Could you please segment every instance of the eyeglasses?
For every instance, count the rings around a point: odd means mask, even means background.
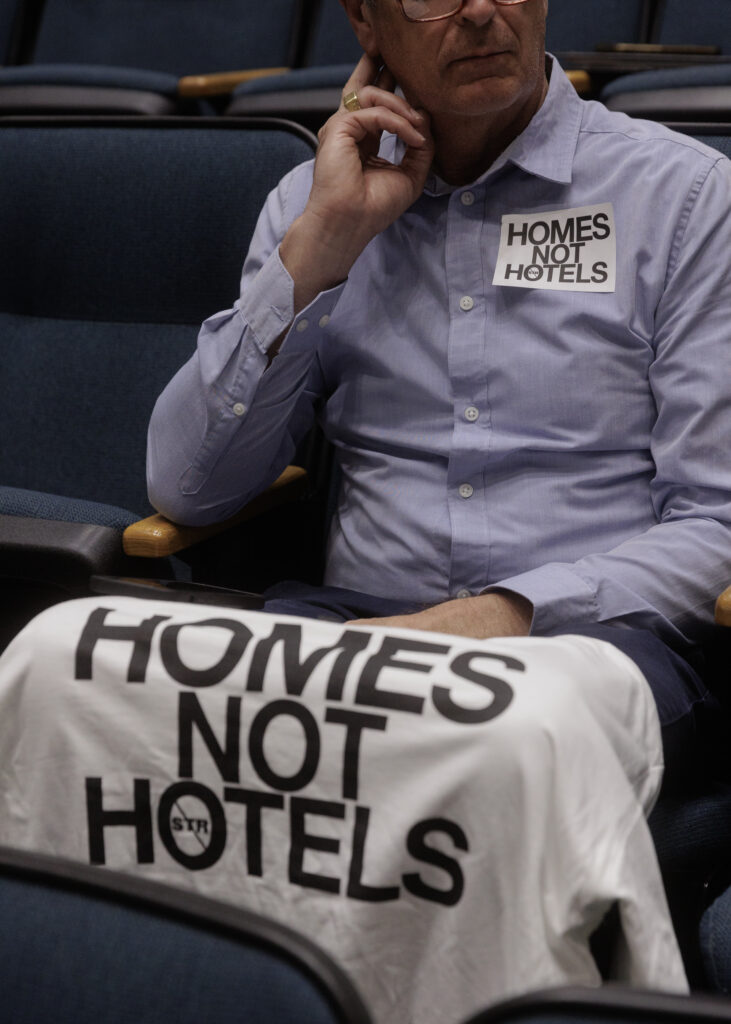
[[[414,22],[424,22],[441,20],[452,16],[460,11],[464,5],[465,0],[399,0],[403,14],[407,20]],[[493,0],[498,6],[511,6],[526,2],[526,0]]]

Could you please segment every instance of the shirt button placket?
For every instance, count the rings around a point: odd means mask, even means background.
[[[476,192],[468,188],[452,198],[455,227],[447,253],[451,315],[449,360],[455,427],[450,455],[451,500],[456,503],[452,510],[452,550],[450,568],[451,593],[456,597],[467,598],[478,592],[481,578],[474,566],[472,538],[484,514],[482,503],[475,495],[475,485],[467,481],[475,470],[474,459],[475,447],[480,441],[472,426],[481,416],[480,406],[473,404],[479,397],[479,390],[475,391],[475,381],[479,380],[482,339],[484,333],[482,292],[483,286],[481,267],[476,265],[471,255],[479,245],[482,232],[481,217],[476,217],[478,198]]]

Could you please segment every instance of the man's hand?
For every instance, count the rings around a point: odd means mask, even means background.
[[[349,624],[386,626],[409,629],[415,629],[483,639],[498,637],[528,635],[532,619],[533,607],[528,600],[519,595],[506,592],[496,592],[475,597],[452,600],[413,614],[381,618],[355,620]]]
[[[315,163],[313,184],[306,210],[293,224],[281,244],[279,256],[295,283],[295,311],[299,312],[320,292],[334,286],[346,278],[353,264],[370,240],[396,220],[421,194],[433,157],[433,145],[427,115],[413,109],[405,99],[394,95],[395,82],[388,71],[379,72],[377,64],[366,55],[359,62],[343,91],[344,96],[355,90],[362,109],[351,112],[341,106],[320,131],[320,145]],[[382,131],[394,132],[408,147],[399,166],[377,157]]]

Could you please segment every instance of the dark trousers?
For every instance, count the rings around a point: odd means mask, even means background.
[[[663,789],[664,793],[695,788],[711,768],[714,738],[719,729],[720,707],[701,676],[684,658],[651,632],[599,624],[568,624],[548,635],[577,634],[609,642],[634,661],[647,679],[656,703],[661,727],[666,768]],[[407,614],[419,609],[402,602],[334,587],[317,587],[285,580],[264,593],[266,612],[341,622],[352,619]]]

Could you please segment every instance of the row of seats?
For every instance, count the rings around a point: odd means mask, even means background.
[[[730,0],[701,0],[693,4],[691,18],[686,0],[618,0],[605,4],[590,4],[567,0],[553,0],[549,7],[547,44],[554,52],[573,51],[592,51],[598,46],[603,47],[619,44],[686,45],[714,47],[725,53],[731,53],[731,22],[728,9]]]
[[[5,52],[5,66],[0,69],[0,115],[59,113],[167,115],[172,113],[290,116],[315,130],[328,115],[360,51],[339,0],[271,0],[266,6],[224,0],[99,0],[92,5],[81,0],[6,0],[0,7],[0,53]],[[695,0],[692,20],[684,0],[617,0],[610,4],[588,4],[582,0],[552,0],[548,25],[548,49],[563,55],[569,70],[588,69],[593,77],[595,94],[622,73],[692,63],[693,75],[681,85],[716,89],[729,86],[731,46],[731,0]],[[625,90],[610,84],[612,105],[625,110],[617,95],[648,88],[629,82]],[[705,47],[714,53],[672,52],[678,49]],[[700,119],[705,108],[697,107],[691,118]],[[716,108],[725,97],[714,97]],[[654,88],[668,87],[661,81]]]
[[[148,69],[177,75],[280,66],[319,66],[349,61],[358,53],[339,0],[271,0],[266,6],[238,3],[234,0],[159,0],[153,5],[140,0],[98,0],[92,5],[79,0],[5,0],[0,7],[0,58],[5,65],[89,64]],[[731,24],[725,11],[729,0],[696,0],[691,20],[685,0],[614,0],[612,4],[592,5],[577,0],[552,0],[548,26],[548,48],[557,52],[588,51],[614,44],[703,45],[731,53]]]

